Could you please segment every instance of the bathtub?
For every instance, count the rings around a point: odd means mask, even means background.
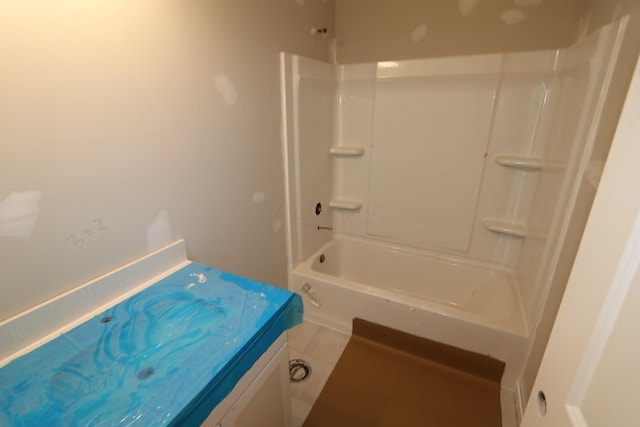
[[[528,329],[524,318],[515,274],[509,271],[443,258],[420,251],[337,234],[333,239],[308,259],[292,270],[291,289],[304,294],[305,318],[349,334],[352,318],[358,317],[416,335],[479,353],[489,355],[506,363],[503,386],[512,390],[525,354]]]

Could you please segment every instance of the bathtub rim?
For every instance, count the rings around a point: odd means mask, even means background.
[[[515,268],[499,263],[494,263],[468,258],[462,255],[457,255],[445,250],[441,251],[427,249],[423,249],[411,246],[398,244],[393,242],[377,238],[373,236],[367,238],[339,232],[333,232],[330,240],[317,250],[308,258],[300,262],[293,268],[294,270],[301,265],[316,257],[335,241],[343,240],[393,251],[430,258],[437,262],[447,262],[466,265],[472,267],[495,271],[501,274],[512,276],[513,280],[517,280],[517,274]]]
[[[391,250],[431,258],[438,262],[448,262],[488,270],[487,263],[475,262],[467,262],[467,260],[448,256],[434,256],[432,251],[427,252],[395,245],[387,245],[383,243],[362,238],[342,235],[336,232],[329,241],[308,258],[300,263],[292,270],[290,286],[290,291],[299,292],[299,288],[303,283],[296,285],[296,275],[315,280],[344,289],[352,290],[369,294],[384,300],[407,306],[409,311],[424,310],[450,318],[454,318],[477,325],[520,337],[527,338],[531,334],[525,318],[519,288],[517,284],[517,276],[513,270],[502,266],[489,270],[508,276],[510,286],[513,293],[519,316],[507,318],[513,326],[509,327],[502,322],[490,319],[480,314],[471,312],[453,304],[434,300],[423,299],[413,295],[399,291],[393,291],[372,286],[343,277],[336,276],[314,270],[312,266],[313,262],[330,246],[341,240],[352,241],[358,244],[375,246],[384,250]],[[517,320],[516,324],[511,320]]]

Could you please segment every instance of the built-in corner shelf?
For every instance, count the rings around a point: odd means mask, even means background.
[[[365,148],[361,146],[334,146],[329,149],[329,153],[334,157],[358,157],[362,156],[365,152]]]
[[[508,222],[495,219],[485,218],[482,222],[485,228],[490,231],[496,233],[502,234],[514,237],[522,238],[526,237],[527,229],[525,225],[521,224]]]
[[[339,199],[331,200],[329,204],[331,208],[337,209],[350,210],[357,210],[361,208],[363,204],[362,201],[357,200]]]
[[[538,158],[503,155],[497,154],[495,158],[496,163],[502,166],[521,170],[526,171],[537,171],[541,170],[544,164],[543,160]]]

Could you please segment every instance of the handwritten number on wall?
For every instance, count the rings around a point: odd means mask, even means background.
[[[102,218],[94,218],[92,227],[83,229],[77,233],[67,236],[62,242],[67,242],[73,247],[77,247],[78,250],[82,249],[85,243],[85,240],[94,240],[98,239],[102,241],[108,231],[108,227],[104,223]]]
[[[79,248],[78,249],[82,248],[84,244],[84,239],[78,238],[74,235],[71,235],[64,239],[64,241],[71,241],[73,246],[78,246],[79,244]]]
[[[104,226],[104,225],[101,218],[97,218],[93,220],[93,222],[97,227],[97,231],[102,233],[100,239],[101,240],[103,240],[105,235],[108,230],[108,228]]]

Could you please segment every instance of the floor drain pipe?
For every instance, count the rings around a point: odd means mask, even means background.
[[[290,382],[296,383],[304,381],[311,375],[311,366],[305,361],[301,359],[293,359],[289,361],[289,374]]]

